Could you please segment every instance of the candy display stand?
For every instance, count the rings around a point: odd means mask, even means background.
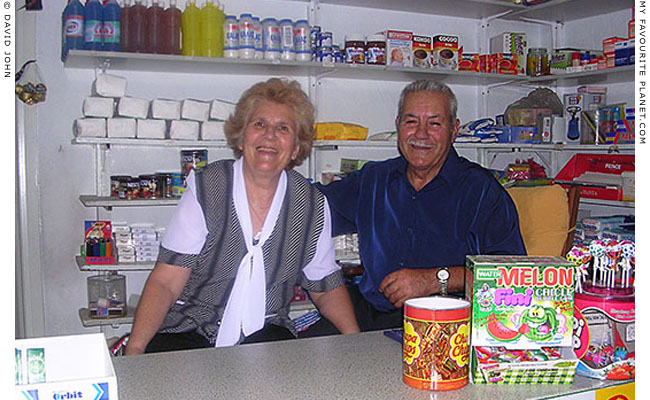
[[[16,356],[16,381],[14,399],[81,399],[118,400],[116,375],[104,336],[100,333],[90,334],[38,338],[28,339],[20,339],[15,341]]]

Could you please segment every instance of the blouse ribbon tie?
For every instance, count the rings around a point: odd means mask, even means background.
[[[234,162],[233,175],[233,198],[237,216],[243,232],[247,249],[247,253],[243,258],[239,266],[235,281],[225,309],[216,340],[215,347],[234,346],[239,340],[242,332],[246,337],[263,328],[265,319],[266,298],[265,268],[262,247],[271,234],[279,215],[287,185],[286,173],[282,171],[271,206],[259,235],[255,235],[252,231],[252,224],[242,169],[242,158]],[[254,243],[254,236],[259,236],[259,241]]]

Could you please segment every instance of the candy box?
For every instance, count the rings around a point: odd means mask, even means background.
[[[571,347],[572,341],[574,286],[574,264],[559,257],[501,256],[479,255],[466,258],[469,281],[466,285],[466,296],[473,302],[472,325],[472,346],[497,346],[512,349],[538,349],[544,347]]]
[[[472,379],[474,384],[572,384],[575,375],[578,360],[571,348],[566,347],[552,348],[545,348],[538,350],[510,350],[500,347],[489,347],[473,346],[472,351]]]
[[[113,264],[114,260],[111,249],[112,245],[112,226],[111,221],[85,221],[85,228],[83,252],[85,253],[86,264]]]

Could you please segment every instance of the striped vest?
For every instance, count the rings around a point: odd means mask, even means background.
[[[208,232],[203,248],[199,254],[182,254],[174,252],[161,246],[158,261],[173,265],[191,268],[192,272],[179,299],[170,309],[159,332],[176,333],[196,330],[214,344],[217,336],[219,327],[241,260],[247,252],[242,230],[238,221],[233,200],[233,160],[222,160],[210,164],[196,173],[196,195],[203,212]],[[338,287],[342,282],[341,274],[332,274],[319,281],[309,281],[301,271],[315,255],[318,238],[323,228],[324,214],[324,196],[297,172],[290,170],[287,174],[287,189],[279,215],[270,237],[263,246],[266,283],[266,323],[271,323],[289,328],[295,335],[295,329],[288,315],[295,284],[299,284],[308,290],[323,291]]]

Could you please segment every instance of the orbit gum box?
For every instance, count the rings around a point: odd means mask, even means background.
[[[574,299],[574,265],[561,257],[497,256],[468,256],[466,260],[466,297],[473,303],[472,324],[472,346],[498,346],[510,349],[539,349],[543,347],[572,347]]]

